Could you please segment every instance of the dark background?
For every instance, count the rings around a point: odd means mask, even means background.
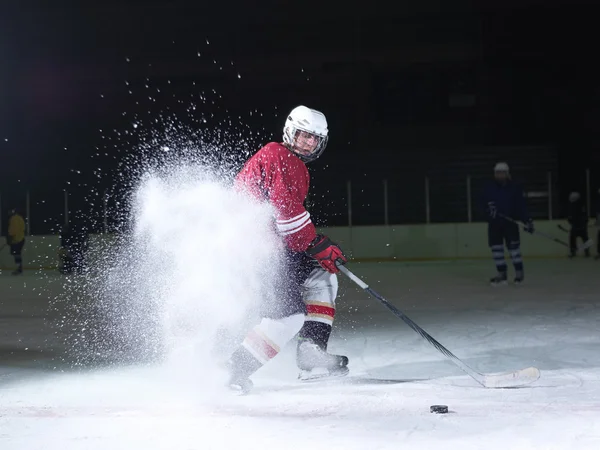
[[[354,225],[382,224],[384,220],[383,179],[387,180],[390,223],[425,223],[425,178],[429,180],[431,222],[467,221],[466,175],[471,177],[473,197],[498,160],[508,161],[515,179],[523,182],[527,191],[546,191],[551,174],[553,214],[562,216],[569,191],[585,189],[585,170],[590,170],[594,204],[600,183],[599,162],[600,76],[598,53],[600,8],[591,1],[510,0],[490,2],[428,0],[397,2],[282,2],[270,0],[260,2],[156,1],[17,2],[3,8],[0,22],[0,190],[3,211],[11,204],[24,209],[25,191],[31,192],[31,233],[40,234],[55,230],[62,219],[64,189],[69,189],[70,210],[89,209],[85,196],[114,186],[114,170],[123,155],[134,151],[138,142],[131,125],[138,120],[172,113],[190,126],[227,129],[223,122],[255,131],[248,139],[257,146],[271,139],[279,140],[285,112],[300,103],[325,111],[330,125],[330,143],[323,157],[312,165],[314,213],[323,225],[347,225],[347,180],[351,180]],[[548,199],[530,199],[534,218],[548,218]],[[483,219],[473,203],[473,220]]]

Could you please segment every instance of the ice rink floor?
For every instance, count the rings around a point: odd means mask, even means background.
[[[498,372],[536,365],[542,372],[540,380],[526,388],[495,390],[483,389],[374,300],[343,279],[330,350],[350,357],[351,374],[345,379],[304,384],[296,380],[293,346],[289,346],[254,377],[256,389],[247,397],[231,397],[222,393],[214,379],[205,380],[199,363],[187,373],[175,373],[167,367],[131,367],[82,372],[70,371],[59,359],[62,349],[55,327],[61,311],[48,311],[48,296],[59,293],[63,279],[57,275],[0,276],[0,450],[139,449],[199,450],[218,449],[345,449],[487,449],[600,449],[600,260],[557,260],[526,260],[526,282],[523,286],[490,287],[486,282],[494,272],[491,260],[467,262],[353,264],[349,267],[470,366],[482,372]],[[429,407],[434,404],[448,404],[450,411],[447,415],[430,414]]]

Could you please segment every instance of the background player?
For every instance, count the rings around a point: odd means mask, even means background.
[[[504,255],[504,244],[507,247],[515,270],[514,282],[518,284],[524,281],[524,272],[522,256],[520,248],[520,235],[518,225],[502,217],[503,216],[522,221],[526,232],[533,233],[534,225],[529,215],[522,189],[511,181],[508,163],[500,162],[494,166],[494,179],[485,186],[482,197],[482,205],[488,216],[488,243],[491,250],[498,274],[489,281],[493,286],[507,284],[507,266]]]
[[[11,273],[14,275],[21,275],[23,271],[22,251],[25,244],[25,222],[23,217],[18,213],[16,209],[11,209],[9,212],[8,231],[7,236],[7,243],[10,248],[10,252],[14,259],[16,266],[16,270]]]
[[[589,219],[587,209],[579,193],[577,192],[571,192],[569,196],[568,216],[567,219],[571,227],[569,235],[570,253],[571,258],[575,256],[577,252],[577,239],[578,237],[582,239],[584,243],[589,240],[588,233],[588,223]],[[585,257],[590,257],[590,252],[589,248],[585,248]]]
[[[237,177],[235,185],[261,201],[268,201],[277,210],[276,227],[286,247],[283,263],[274,288],[277,298],[262,305],[262,320],[247,336],[228,362],[230,373],[229,387],[242,393],[248,392],[253,387],[249,377],[278,353],[282,347],[300,331],[297,352],[298,367],[304,372],[323,370],[333,374],[347,374],[348,357],[328,354],[326,350],[335,309],[334,301],[337,293],[336,262],[345,263],[346,259],[338,246],[325,236],[318,235],[304,204],[309,188],[309,175],[305,163],[316,160],[322,153],[327,145],[328,129],[325,117],[321,112],[300,105],[289,113],[284,128],[283,143],[271,142],[259,150],[245,165]],[[316,269],[315,261],[320,265]]]

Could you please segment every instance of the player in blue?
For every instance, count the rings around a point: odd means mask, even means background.
[[[528,212],[522,188],[514,183],[511,179],[508,165],[504,162],[498,162],[494,168],[494,179],[485,186],[481,200],[481,205],[488,217],[488,242],[497,270],[497,275],[491,279],[490,283],[494,286],[507,284],[507,265],[504,255],[504,246],[508,249],[515,271],[514,284],[519,284],[523,282],[524,278],[523,260],[520,248],[520,239],[519,226],[515,223],[508,220],[502,216],[523,222],[525,232],[534,233],[534,224]]]

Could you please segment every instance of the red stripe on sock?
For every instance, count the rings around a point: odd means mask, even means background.
[[[278,351],[274,348],[267,342],[258,334],[253,330],[251,330],[246,337],[251,345],[256,351],[261,353],[270,359],[277,355]]]
[[[307,314],[319,314],[328,316],[332,318],[333,318],[335,314],[335,310],[334,308],[316,305],[309,305],[311,304],[307,305]]]

